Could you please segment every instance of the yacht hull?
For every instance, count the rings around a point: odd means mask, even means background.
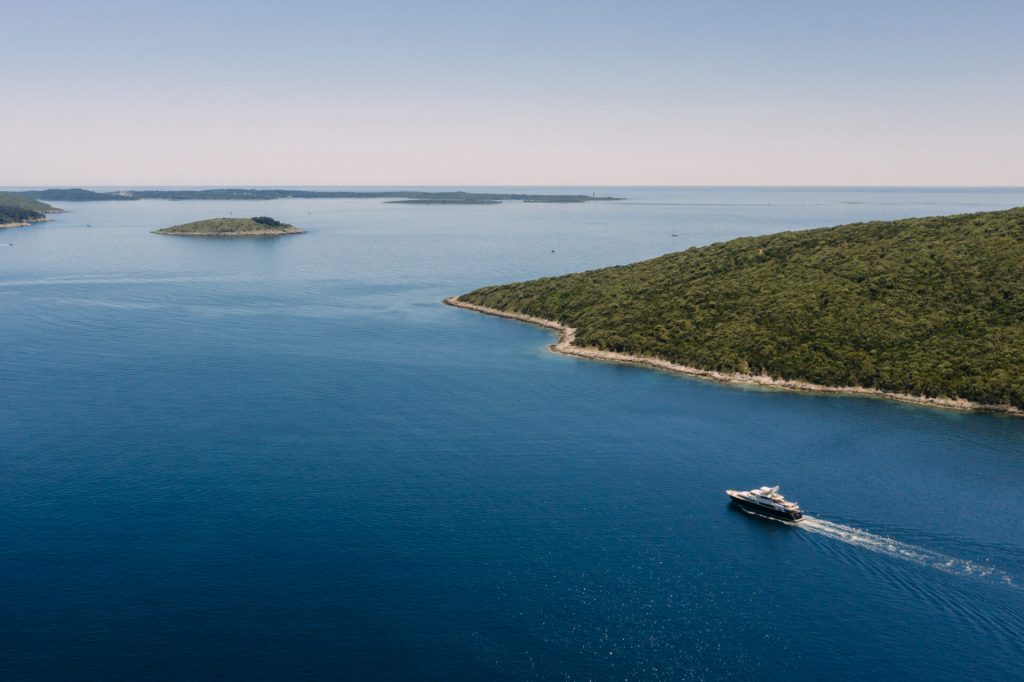
[[[802,512],[791,513],[757,503],[736,494],[731,491],[726,491],[733,504],[745,510],[773,518],[794,523],[800,522],[803,518]]]

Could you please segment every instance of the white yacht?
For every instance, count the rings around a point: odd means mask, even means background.
[[[733,502],[746,510],[792,522],[800,522],[803,517],[800,507],[794,502],[786,500],[779,492],[779,486],[769,487],[765,486],[760,488],[748,491],[725,490]]]

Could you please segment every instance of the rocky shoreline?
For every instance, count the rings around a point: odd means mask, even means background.
[[[0,224],[0,229],[15,228],[20,227],[24,227],[43,222],[47,222],[49,219],[44,217],[38,220],[33,220],[16,222],[4,223]]]
[[[990,412],[1024,417],[1024,410],[1008,405],[993,405],[977,403],[968,400],[911,395],[858,386],[830,386],[795,380],[780,379],[769,376],[722,372],[677,364],[660,358],[647,357],[577,346],[575,342],[576,329],[555,321],[513,312],[509,312],[465,302],[455,296],[444,300],[444,304],[485,314],[524,322],[556,331],[559,335],[558,341],[548,347],[552,351],[581,358],[637,365],[719,382],[754,385],[782,390],[883,398],[911,404],[949,409]]]

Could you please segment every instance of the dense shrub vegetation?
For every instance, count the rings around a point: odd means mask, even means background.
[[[42,220],[46,217],[40,212],[25,209],[17,207],[11,207],[0,205],[0,224],[31,222]]]
[[[156,234],[202,235],[213,236],[230,236],[235,235],[252,236],[302,233],[300,229],[272,218],[263,216],[251,218],[217,218],[198,221],[172,227],[155,230]]]
[[[579,345],[662,358],[707,369],[758,373],[831,385],[858,385],[907,393],[1024,407],[1024,207],[1006,211],[867,223],[741,239],[691,249],[639,263],[509,285],[486,287],[460,297],[471,303],[558,320],[576,328]]]
[[[0,192],[0,224],[43,221],[47,212],[53,212],[57,210],[48,204],[13,193],[7,192]]]

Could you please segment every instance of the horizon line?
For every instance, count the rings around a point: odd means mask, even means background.
[[[514,183],[484,184],[458,183],[454,184],[395,183],[379,184],[248,184],[244,183],[222,184],[185,183],[181,184],[138,184],[122,183],[100,184],[72,183],[50,183],[26,185],[0,185],[1,191],[33,190],[40,189],[135,188],[145,189],[164,188],[184,188],[269,189],[332,188],[336,189],[393,188],[458,188],[462,187],[483,188],[627,188],[654,189],[985,189],[1024,189],[1024,185],[952,184],[935,184],[909,185],[901,184],[879,185],[839,184],[620,184],[518,184]]]

